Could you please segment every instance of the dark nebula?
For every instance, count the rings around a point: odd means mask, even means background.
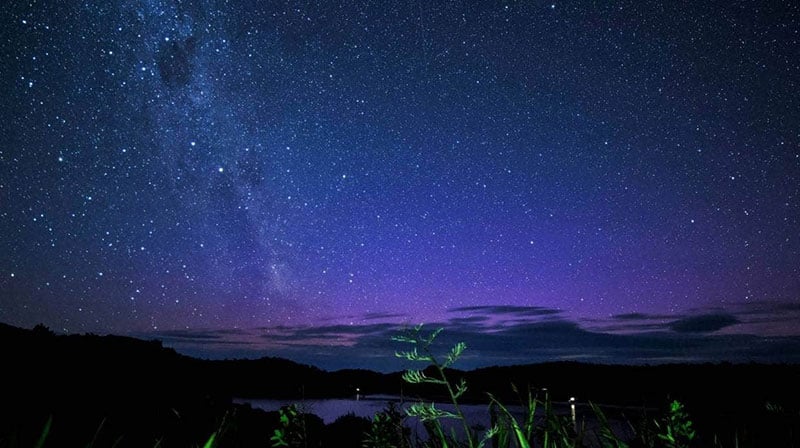
[[[183,87],[191,82],[196,41],[194,37],[190,37],[182,41],[166,41],[161,44],[157,53],[157,65],[160,76],[165,85],[172,88]]]

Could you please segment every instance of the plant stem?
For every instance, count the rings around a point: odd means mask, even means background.
[[[443,367],[433,355],[428,346],[423,349],[430,357],[433,365],[437,370],[441,379],[445,384],[456,413],[461,421],[468,441],[468,447],[475,448],[473,437],[467,421],[459,406],[458,400],[450,382],[448,381]]]

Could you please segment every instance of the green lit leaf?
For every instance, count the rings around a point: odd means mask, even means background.
[[[214,432],[205,443],[202,448],[212,448],[215,446],[216,436],[216,432]]]

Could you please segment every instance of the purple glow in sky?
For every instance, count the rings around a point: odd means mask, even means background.
[[[91,4],[11,1],[0,5],[2,61],[0,120],[0,322],[29,327],[41,322],[57,331],[132,334],[164,337],[186,351],[203,356],[282,354],[334,366],[296,349],[331,345],[365,350],[371,337],[384,338],[397,325],[422,322],[443,324],[465,339],[490,341],[476,349],[487,363],[570,358],[638,362],[657,360],[794,360],[800,356],[800,44],[800,10],[793,2],[611,2],[598,5],[581,2],[256,2],[121,0]],[[509,360],[499,348],[545,333],[553,348]],[[699,343],[703,350],[647,352],[670,344]],[[621,337],[631,350],[610,353]],[[745,351],[725,351],[733,339]]]

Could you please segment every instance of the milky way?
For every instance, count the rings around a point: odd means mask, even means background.
[[[0,5],[2,62],[0,121],[0,321],[28,327],[41,322],[58,331],[120,333],[311,326],[327,323],[361,325],[373,322],[446,322],[455,310],[488,310],[498,306],[541,307],[558,313],[559,322],[596,322],[621,316],[660,317],[663,322],[711,312],[731,318],[720,328],[745,324],[746,309],[773,310],[800,302],[800,10],[789,2],[602,2],[330,2],[312,3],[197,1],[23,2],[14,0]],[[796,335],[796,321],[767,318],[741,333]]]

